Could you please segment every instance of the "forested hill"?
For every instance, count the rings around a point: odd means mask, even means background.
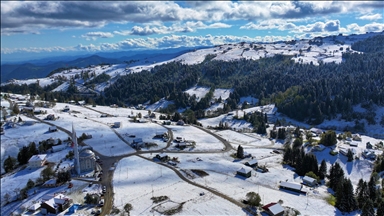
[[[182,92],[196,84],[215,88],[222,87],[235,89],[228,100],[223,112],[235,109],[241,96],[251,95],[260,99],[262,104],[275,103],[281,112],[292,118],[312,124],[319,124],[326,118],[332,118],[341,113],[344,118],[349,120],[353,119],[366,118],[370,124],[374,122],[374,113],[369,112],[362,116],[354,116],[352,109],[353,105],[361,103],[368,108],[374,105],[384,106],[384,49],[371,48],[382,45],[383,36],[376,36],[356,44],[356,49],[360,49],[366,53],[343,53],[343,63],[320,63],[319,67],[311,64],[299,64],[292,61],[290,56],[277,55],[273,57],[256,60],[222,61],[212,60],[212,56],[207,56],[205,61],[196,65],[185,65],[178,62],[173,62],[156,67],[149,71],[122,77],[115,83],[105,90],[105,95],[96,101],[101,104],[122,103],[132,104],[143,103],[149,101],[154,102],[163,97],[176,102],[176,107],[191,107],[199,117],[203,117],[204,113],[198,111],[209,107],[209,101],[198,105],[194,99]]]

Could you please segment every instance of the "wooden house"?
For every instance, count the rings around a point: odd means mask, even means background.
[[[243,167],[237,171],[236,174],[247,178],[250,177],[251,177],[252,171],[252,169],[248,167]]]

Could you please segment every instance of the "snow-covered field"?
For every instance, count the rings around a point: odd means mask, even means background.
[[[224,199],[216,196],[205,190],[191,185],[183,181],[171,170],[136,156],[120,160],[116,168],[113,181],[114,193],[114,205],[121,210],[126,203],[130,203],[133,208],[131,212],[132,215],[161,215],[162,212],[183,203],[182,211],[177,215],[246,215],[239,207]],[[151,197],[167,196],[169,200],[156,204],[152,202]],[[202,191],[206,195],[199,196]]]
[[[224,146],[221,142],[211,135],[206,133],[203,131],[195,127],[191,126],[178,126],[170,125],[165,127],[172,129],[174,139],[176,139],[176,137],[181,137],[186,141],[193,141],[196,143],[195,147],[188,147],[183,151],[194,151],[198,152],[205,151],[216,151],[221,150],[225,147]],[[174,147],[177,144],[175,143],[174,142],[172,147],[171,145],[171,149],[175,150],[178,148]]]

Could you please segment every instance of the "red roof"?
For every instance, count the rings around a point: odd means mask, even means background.
[[[264,210],[268,210],[269,208],[270,207],[276,204],[277,203],[271,202],[273,203],[270,203],[262,207]]]

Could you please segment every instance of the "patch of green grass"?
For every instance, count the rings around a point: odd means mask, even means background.
[[[334,197],[334,196],[330,194],[327,198],[326,196],[326,200],[330,205],[335,206],[336,202],[336,197]]]

